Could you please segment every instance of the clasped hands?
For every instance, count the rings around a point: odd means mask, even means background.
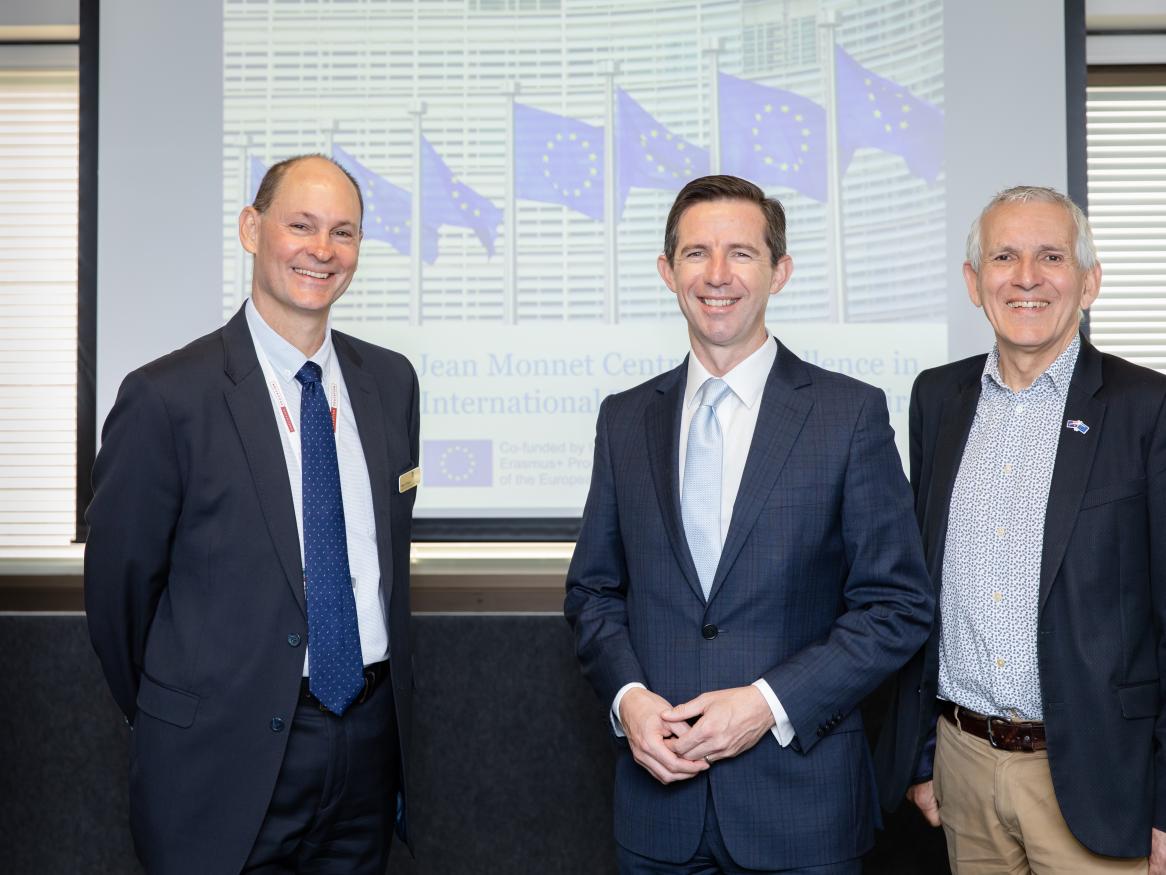
[[[760,691],[754,685],[707,692],[674,707],[665,699],[649,690],[637,687],[627,691],[620,703],[619,717],[636,762],[662,783],[666,784],[691,778],[707,769],[716,761],[736,756],[755,745],[774,724],[773,714]]]

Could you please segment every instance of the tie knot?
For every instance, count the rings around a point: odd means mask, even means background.
[[[307,361],[295,375],[295,379],[305,387],[313,383],[320,383],[322,378],[322,370],[319,365],[311,361]]]
[[[717,378],[710,378],[703,385],[701,391],[701,399],[700,404],[703,406],[710,406],[715,411],[718,406],[727,396],[731,391],[729,385],[722,380]]]

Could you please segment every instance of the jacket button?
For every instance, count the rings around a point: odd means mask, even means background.
[[[270,722],[270,727],[273,732],[279,732],[283,730],[285,724],[283,719],[279,717],[273,717]]]
[[[287,636],[287,642],[290,646],[294,647],[298,647],[302,640],[300,635],[296,633],[292,633]]]
[[[719,630],[715,624],[707,624],[702,627],[701,633],[703,638],[707,640],[711,640],[716,638]]]

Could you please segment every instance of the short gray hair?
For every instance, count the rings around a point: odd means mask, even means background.
[[[974,271],[979,272],[982,259],[982,226],[985,216],[995,207],[1008,203],[1046,203],[1057,204],[1066,209],[1072,218],[1075,226],[1075,257],[1079,267],[1084,270],[1092,269],[1097,263],[1097,254],[1090,225],[1083,211],[1068,197],[1052,188],[1035,186],[1015,186],[1000,192],[988,203],[974,221],[967,238],[966,259]]]

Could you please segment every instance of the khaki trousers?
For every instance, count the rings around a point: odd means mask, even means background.
[[[1094,873],[1148,873],[1148,859],[1127,859],[1098,856],[1087,849],[1072,835],[1062,816],[1054,794],[1046,751],[1012,753],[992,748],[985,739],[963,732],[941,715],[938,722],[938,736],[934,772],[934,787],[946,838],[951,870],[957,875],[1090,875]]]

